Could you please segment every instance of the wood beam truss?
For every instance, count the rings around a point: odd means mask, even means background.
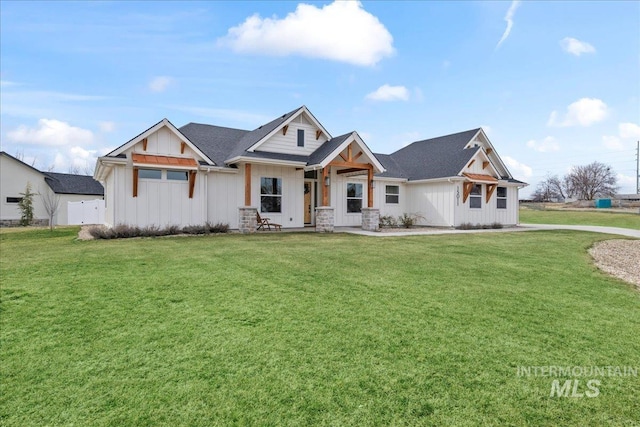
[[[192,199],[194,195],[195,184],[196,176],[196,171],[191,170],[193,171],[189,171],[189,175],[188,179],[189,185],[189,198]]]
[[[245,167],[245,206],[247,207],[251,206],[251,164],[246,162]]]
[[[138,193],[138,168],[134,167],[133,170],[133,195],[132,195],[134,198],[137,197]]]
[[[497,184],[487,184],[486,203],[489,203],[489,199],[490,200],[493,193],[497,187]]]
[[[465,203],[471,192],[473,188],[474,184],[473,182],[464,182],[463,185],[463,203]]]

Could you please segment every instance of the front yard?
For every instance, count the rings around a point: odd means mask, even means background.
[[[640,423],[640,376],[600,376],[597,397],[550,397],[553,380],[579,380],[578,391],[584,394],[591,376],[518,376],[519,367],[559,366],[563,367],[640,366],[640,292],[594,268],[586,251],[593,243],[608,236],[568,231],[373,238],[342,234],[282,233],[250,236],[230,235],[76,242],[77,228],[17,232],[1,229],[0,356],[0,423],[9,426],[42,425],[294,425],[636,425]]]
[[[635,229],[640,229],[640,214],[634,213],[624,213],[607,211],[606,209],[595,211],[594,210],[544,209],[537,206],[531,206],[523,205],[520,209],[520,223],[540,224],[587,225],[617,227]]]

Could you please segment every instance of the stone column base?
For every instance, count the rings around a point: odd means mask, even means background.
[[[316,214],[315,223],[316,232],[334,232],[334,207],[317,207],[315,210]]]
[[[240,232],[244,234],[249,233],[255,233],[257,228],[257,208],[253,207],[239,207],[239,215],[238,228]]]
[[[375,208],[361,208],[362,218],[362,230],[369,231],[379,231],[379,218],[380,216],[379,209]]]

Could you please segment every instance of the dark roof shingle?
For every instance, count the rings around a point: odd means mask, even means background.
[[[102,185],[91,176],[60,173],[48,172],[44,172],[46,182],[53,191],[57,194],[74,194],[89,195],[104,196],[104,189]]]

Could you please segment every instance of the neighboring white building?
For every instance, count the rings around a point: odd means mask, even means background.
[[[39,194],[50,189],[60,197],[60,204],[54,219],[54,225],[67,225],[67,206],[69,201],[73,202],[99,199],[103,199],[103,189],[100,183],[89,176],[48,172],[42,172],[37,169],[2,151],[0,155],[0,225],[19,225],[21,214],[18,205],[26,188],[27,182],[31,184],[32,192],[36,193],[33,198],[34,214],[34,224],[41,225],[48,225],[48,217]]]
[[[478,129],[414,143],[389,155],[373,154],[356,131],[333,138],[306,107],[303,106],[251,131],[192,123],[177,129],[166,118],[98,160],[94,177],[105,187],[106,225],[126,224],[144,226],[184,225],[222,222],[244,231],[255,231],[255,211],[286,228],[314,226],[320,231],[332,231],[334,226],[362,226],[368,229],[377,229],[379,215],[398,215],[412,213],[420,216],[422,225],[455,226],[463,223],[512,225],[518,223],[518,189],[526,184],[513,179],[483,131]]]

